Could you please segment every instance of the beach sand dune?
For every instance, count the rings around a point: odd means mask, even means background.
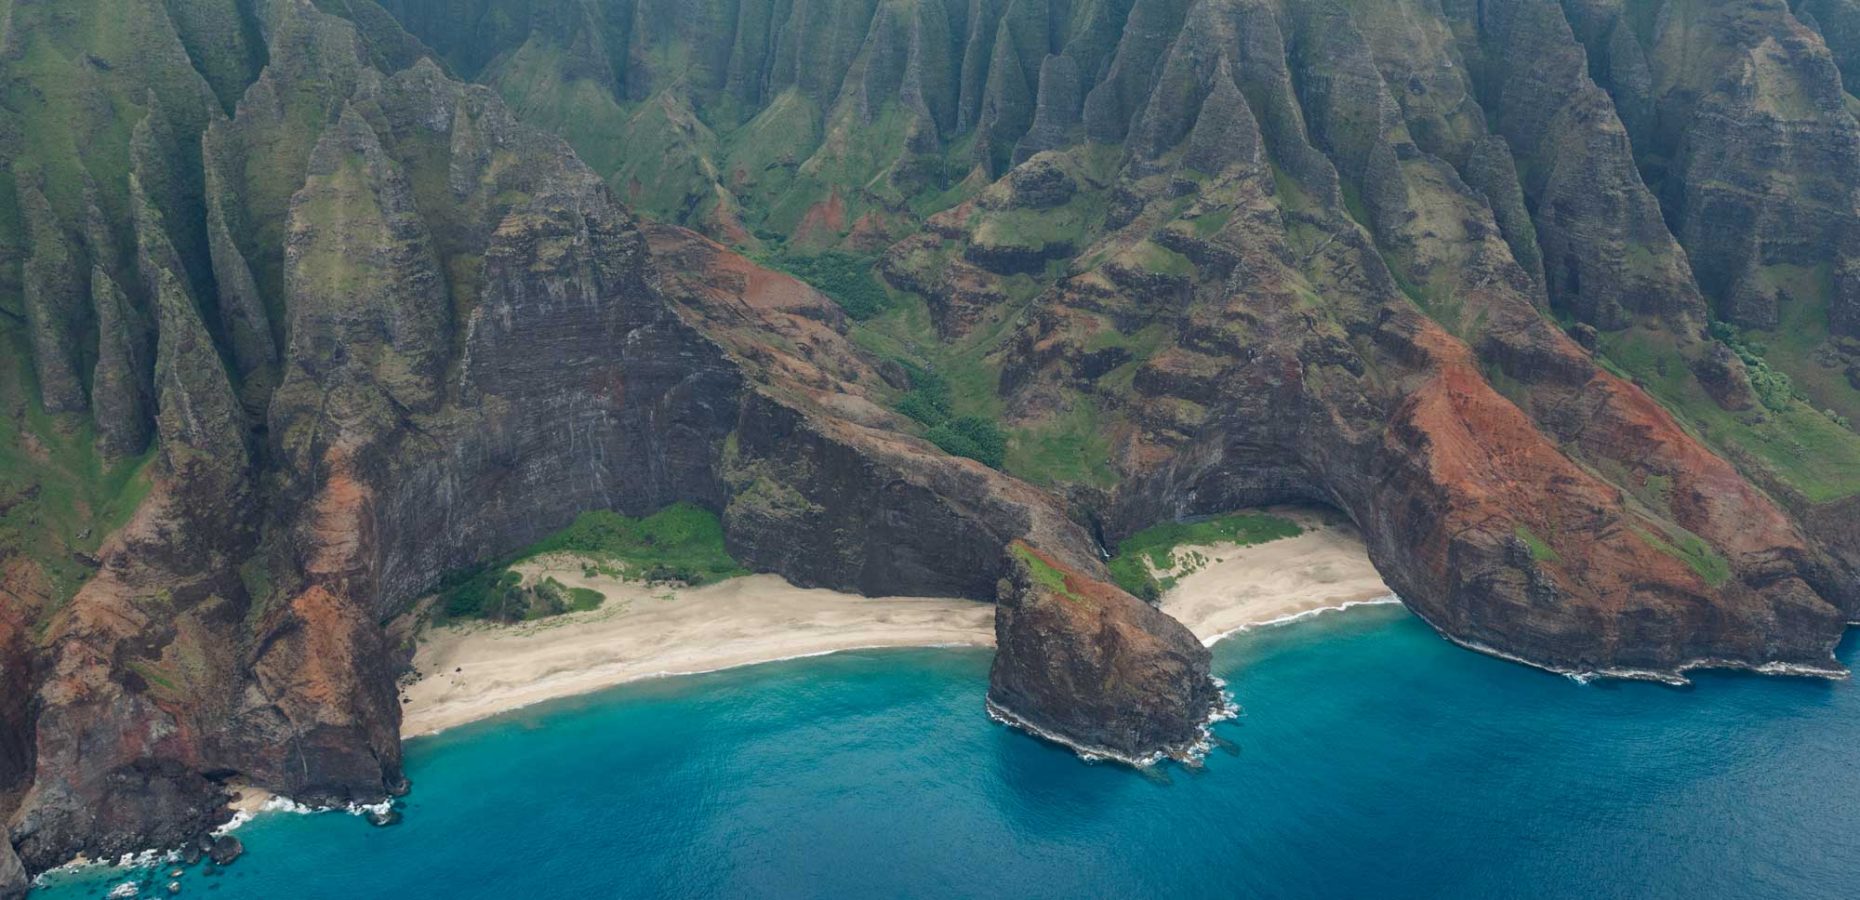
[[[422,636],[413,664],[418,677],[403,689],[403,736],[428,734],[524,706],[651,677],[692,673],[851,649],[916,646],[993,646],[993,606],[957,599],[895,597],[869,598],[829,590],[798,588],[773,575],[747,576],[700,588],[671,588],[588,574],[577,558],[536,559],[517,568],[529,578],[553,577],[567,586],[595,589],[608,597],[601,608],[508,627],[479,623],[431,628]],[[1208,644],[1237,630],[1389,595],[1352,528],[1299,517],[1310,530],[1296,537],[1248,547],[1225,545],[1178,549],[1178,554],[1200,553],[1205,562],[1164,595],[1161,606]]]

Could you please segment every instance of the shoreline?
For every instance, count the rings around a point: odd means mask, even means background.
[[[1363,607],[1402,605],[1401,599],[1393,593],[1366,599],[1342,601],[1333,605],[1314,606],[1278,617],[1241,625],[1203,640],[1204,645],[1211,648],[1222,641],[1238,635],[1257,630],[1288,625],[1330,613],[1338,613]]]
[[[1587,685],[1602,680],[1652,683],[1677,688],[1690,686],[1692,682],[1688,675],[1692,672],[1742,672],[1774,677],[1801,678],[1829,681],[1851,680],[1854,673],[1845,667],[1825,667],[1783,662],[1751,663],[1742,661],[1707,657],[1688,660],[1666,670],[1622,668],[1572,669],[1535,661],[1500,650],[1480,642],[1462,639],[1448,634],[1417,610],[1409,611],[1443,639],[1463,649],[1565,678],[1579,685]]]
[[[548,701],[585,694],[629,683],[851,651],[916,647],[992,647],[994,605],[961,599],[908,597],[871,598],[829,590],[797,587],[774,575],[750,575],[698,588],[647,585],[589,572],[574,557],[540,557],[517,568],[528,578],[553,577],[568,587],[598,590],[608,598],[599,609],[509,625],[470,623],[426,629],[414,657],[415,679],[402,685],[402,739],[429,735]],[[1298,536],[1247,546],[1227,544],[1178,548],[1182,554],[1199,553],[1203,564],[1180,578],[1160,599],[1160,609],[1184,623],[1206,646],[1245,631],[1364,604],[1395,602],[1370,562],[1353,528],[1297,515],[1307,530]]]
[[[402,683],[403,739],[425,736],[544,703],[643,681],[863,650],[939,647],[993,647],[994,605],[950,598],[868,597],[823,589],[799,588],[774,575],[749,575],[698,588],[650,585],[586,573],[574,557],[544,558],[516,567],[527,576],[556,578],[567,586],[599,590],[609,598],[598,609],[508,625],[475,622],[422,629],[415,657],[416,679]],[[1289,624],[1329,612],[1399,602],[1377,576],[1354,529],[1293,513],[1307,531],[1297,536],[1249,546],[1226,544],[1178,547],[1178,553],[1201,553],[1206,564],[1178,578],[1158,607],[1187,626],[1207,647],[1246,631]],[[244,783],[233,783],[232,818],[214,832],[229,833],[266,814],[337,812],[366,816],[389,805],[316,808]],[[100,866],[133,868],[169,860],[168,851],[151,850],[116,860],[75,859],[33,879]],[[990,718],[1054,739],[990,702]],[[1072,747],[1092,757],[1136,764],[1102,748]],[[1213,711],[1208,726],[1227,716]]]

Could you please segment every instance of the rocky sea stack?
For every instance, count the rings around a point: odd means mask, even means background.
[[[1017,542],[1011,548],[1015,566],[1001,584],[996,619],[997,653],[990,674],[988,705],[998,718],[1084,752],[1142,766],[1166,757],[1188,760],[1202,752],[1209,724],[1228,712],[1228,701],[1210,674],[1210,652],[1185,626],[1114,586],[1084,576],[1034,548]]]

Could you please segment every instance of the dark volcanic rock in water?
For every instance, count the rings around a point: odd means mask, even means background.
[[[233,835],[227,834],[215,838],[211,848],[208,852],[208,856],[215,864],[223,867],[231,864],[244,854],[244,848],[242,842]]]
[[[1210,652],[1185,626],[1116,587],[1079,574],[1046,554],[1017,541],[1009,551],[1015,564],[1000,586],[996,623],[997,651],[990,673],[989,708],[997,717],[1084,752],[1140,763],[1164,756],[1188,758],[1205,736],[1206,726],[1227,707],[1221,691],[1210,675]]]

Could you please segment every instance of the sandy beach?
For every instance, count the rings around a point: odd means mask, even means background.
[[[897,597],[869,598],[834,591],[796,587],[773,575],[747,576],[696,589],[676,589],[600,576],[586,577],[577,562],[560,560],[527,563],[519,571],[552,576],[566,585],[599,590],[608,597],[600,609],[511,626],[476,624],[432,629],[423,635],[413,665],[421,677],[403,690],[403,736],[427,734],[542,701],[579,694],[643,678],[712,671],[742,665],[859,648],[953,645],[993,645],[993,606],[984,603],[954,599]]]
[[[1394,598],[1376,571],[1356,530],[1348,525],[1325,525],[1294,515],[1308,530],[1295,537],[1244,547],[1229,544],[1177,548],[1178,558],[1197,552],[1207,561],[1199,569],[1182,577],[1161,599],[1161,608],[1189,628],[1209,646],[1230,634],[1260,625],[1278,623],[1319,611]]]
[[[747,576],[696,589],[653,586],[587,573],[573,557],[534,560],[518,568],[529,577],[552,576],[567,586],[592,588],[608,596],[602,608],[516,625],[471,624],[433,628],[423,634],[413,663],[419,678],[403,688],[403,736],[428,734],[543,701],[580,694],[644,678],[693,673],[851,649],[915,646],[993,646],[993,606],[957,599],[896,597],[870,598],[827,590],[798,588],[773,575]],[[1300,516],[1305,534],[1256,546],[1218,545],[1177,550],[1183,561],[1201,553],[1201,564],[1164,595],[1161,606],[1207,643],[1248,627],[1389,596],[1353,530]]]

